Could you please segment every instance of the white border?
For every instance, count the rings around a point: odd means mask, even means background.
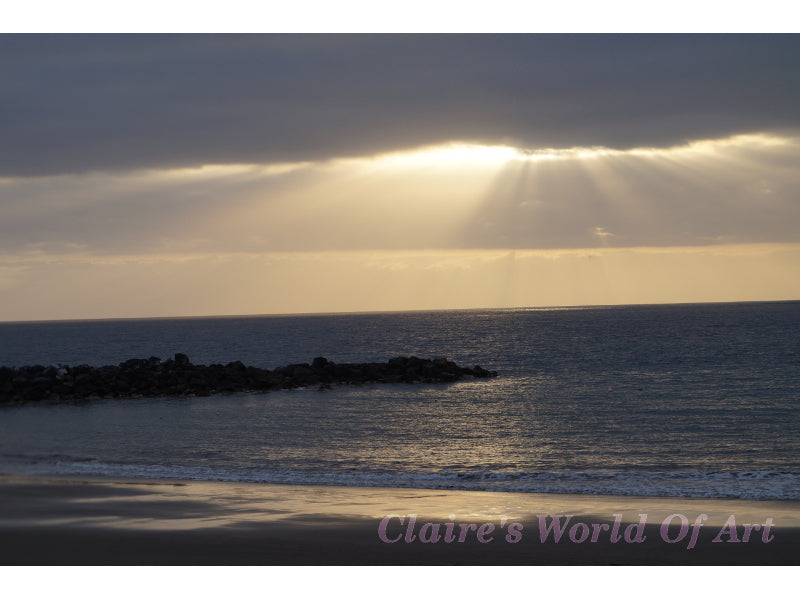
[[[387,33],[408,32],[556,32],[651,33],[674,32],[708,33],[723,32],[796,32],[790,28],[798,23],[798,5],[787,0],[762,0],[756,4],[739,0],[676,0],[672,2],[644,2],[640,0],[491,0],[409,0],[390,2],[370,0],[305,0],[279,1],[227,0],[221,3],[184,0],[143,0],[139,2],[111,4],[94,0],[31,0],[5,8],[0,31],[24,33],[39,32],[131,33],[146,32],[339,32],[346,33],[369,32]]]

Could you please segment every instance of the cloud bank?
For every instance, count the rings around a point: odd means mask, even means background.
[[[0,176],[31,176],[109,170],[194,167],[206,164],[294,162],[366,155],[457,140],[534,149],[602,146],[610,148],[668,147],[696,139],[714,139],[741,133],[773,131],[800,126],[800,72],[796,69],[800,35],[221,35],[1,35],[0,66],[3,143],[0,147]]]

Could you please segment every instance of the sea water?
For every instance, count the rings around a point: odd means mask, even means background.
[[[438,384],[375,384],[199,397],[110,399],[67,404],[37,403],[0,406],[0,472],[285,483],[592,494],[800,500],[800,302],[750,303],[420,312],[346,315],[280,316],[14,323],[0,324],[0,365],[117,364],[128,359],[186,353],[195,365],[240,361],[264,368],[311,361],[319,355],[335,362],[385,361],[396,356],[446,357],[464,366],[478,365],[499,372],[497,379]]]

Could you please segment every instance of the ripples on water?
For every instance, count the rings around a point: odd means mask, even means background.
[[[800,499],[800,303],[768,303],[623,307],[562,310],[513,310],[321,316],[0,324],[0,364],[114,364],[130,358],[187,353],[195,364],[238,361],[269,368],[324,356],[337,362],[384,360],[398,355],[445,356],[467,366],[477,364],[501,372],[497,380],[438,385],[378,385],[201,398],[109,400],[80,405],[31,405],[0,408],[0,469],[23,471],[354,485],[375,485],[547,492]]]

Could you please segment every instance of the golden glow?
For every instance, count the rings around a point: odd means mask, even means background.
[[[800,299],[800,244],[748,244],[662,248],[608,248],[541,250],[451,250],[187,254],[96,257],[81,253],[64,257],[0,255],[1,320],[16,320],[243,314],[269,314],[590,305]]]
[[[380,155],[367,159],[356,159],[360,163],[367,162],[380,167],[389,168],[456,169],[489,168],[495,168],[510,160],[519,157],[519,152],[514,148],[506,146],[495,146],[460,143],[447,144],[427,147],[413,150],[389,153]]]
[[[314,163],[308,162],[298,162],[294,163],[250,164],[210,164],[194,167],[160,170],[147,170],[145,174],[153,177],[170,178],[191,180],[192,179],[211,179],[251,175],[270,176],[279,175],[306,168]]]
[[[800,218],[796,197],[800,176],[796,168],[800,137],[752,134],[658,149],[580,148],[521,150],[509,146],[456,143],[361,158],[265,165],[207,165],[194,168],[1,180],[4,201],[0,235],[0,320],[322,312],[783,299],[800,298],[800,244],[755,243],[770,240],[800,242],[794,227]]]
[[[514,150],[518,158],[532,161],[553,160],[598,159],[596,158],[629,156],[646,157],[663,157],[678,156],[687,157],[693,155],[712,155],[729,149],[746,148],[750,150],[784,146],[791,143],[792,139],[769,134],[758,133],[733,136],[721,139],[692,141],[687,144],[663,148],[651,147],[638,147],[626,150],[621,150],[604,147],[539,148]]]
[[[531,161],[564,160],[588,160],[607,157],[636,156],[641,157],[707,155],[735,148],[759,149],[784,146],[792,143],[792,139],[764,133],[756,133],[733,136],[721,139],[692,141],[685,144],[663,148],[653,147],[639,147],[623,150],[599,146],[585,147],[580,146],[565,148],[521,148],[505,145],[486,145],[467,143],[450,143],[377,155],[366,158],[342,159],[334,162],[344,164],[370,164],[374,166],[393,168],[450,169],[496,168],[511,160]]]

